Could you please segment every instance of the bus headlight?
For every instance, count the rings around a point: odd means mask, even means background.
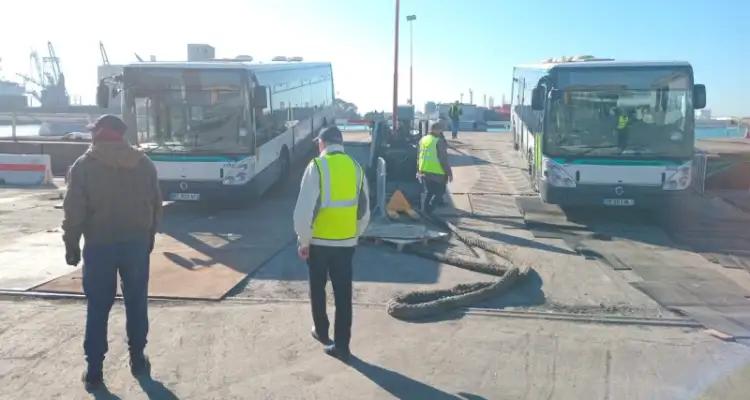
[[[550,159],[544,159],[543,164],[543,177],[551,186],[568,188],[572,188],[576,187],[576,182],[565,170],[563,166]]]
[[[224,171],[224,177],[221,182],[225,185],[241,185],[246,184],[249,180],[250,175],[249,172],[249,165],[246,163],[238,163],[233,165],[225,166]]]
[[[688,162],[683,164],[674,171],[671,176],[667,176],[663,185],[663,190],[685,190],[690,186],[692,174],[692,162]]]

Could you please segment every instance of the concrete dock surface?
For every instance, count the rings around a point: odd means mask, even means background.
[[[110,348],[105,364],[105,381],[110,392],[122,399],[461,399],[744,399],[750,388],[747,363],[750,358],[750,348],[740,344],[723,342],[694,329],[592,324],[472,315],[422,323],[401,322],[390,317],[380,307],[356,306],[352,349],[356,358],[349,366],[323,354],[320,344],[310,337],[309,305],[289,302],[257,304],[230,300],[219,304],[196,303],[152,304],[150,311],[151,327],[148,350],[152,363],[152,381],[142,385],[129,374],[127,350],[124,338],[124,311],[118,303],[110,318]],[[82,370],[81,341],[85,305],[78,301],[0,301],[1,350],[0,399],[69,399],[90,398],[79,381]]]
[[[482,238],[502,247],[514,264],[532,267],[532,274],[506,294],[430,320],[406,323],[386,315],[385,303],[394,296],[418,289],[450,288],[457,284],[491,280],[488,276],[396,251],[393,247],[363,243],[355,253],[353,352],[356,358],[349,366],[327,356],[309,334],[311,319],[307,297],[307,267],[296,255],[291,219],[301,166],[283,187],[245,210],[217,210],[199,206],[168,205],[156,251],[164,251],[177,241],[211,257],[214,249],[240,248],[254,255],[242,269],[248,276],[219,302],[187,300],[155,300],[151,303],[148,353],[153,363],[153,381],[137,381],[128,373],[122,304],[116,303],[110,321],[110,348],[105,365],[105,381],[110,393],[87,394],[79,380],[83,367],[82,343],[85,301],[74,297],[41,298],[22,295],[38,291],[38,283],[69,273],[64,265],[59,228],[61,213],[58,189],[0,189],[0,256],[15,263],[0,269],[0,356],[0,399],[52,398],[281,399],[746,399],[750,388],[750,354],[742,315],[750,315],[748,270],[708,261],[715,247],[698,249],[696,238],[732,236],[724,241],[729,250],[750,249],[750,240],[743,228],[750,215],[726,202],[707,195],[684,203],[659,218],[631,210],[604,211],[583,221],[568,215],[571,230],[556,236],[529,228],[516,200],[534,197],[523,162],[514,154],[508,133],[463,133],[451,144],[450,159],[455,167],[449,205],[439,213],[473,237]],[[665,282],[675,282],[694,302],[674,304],[647,294],[649,288],[665,289]],[[492,261],[494,256],[451,239],[440,245],[444,252]],[[367,156],[366,137],[358,133],[349,149],[359,159]],[[721,340],[706,330],[719,327],[737,331],[732,340]],[[257,223],[274,239],[252,241],[257,230]],[[718,291],[725,291],[715,299],[703,298]]]

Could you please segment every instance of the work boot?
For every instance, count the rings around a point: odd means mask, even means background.
[[[135,377],[139,377],[150,376],[151,366],[149,359],[142,353],[138,353],[136,354],[131,354],[129,363],[130,365],[131,374]]]
[[[333,343],[327,334],[322,336],[318,334],[314,326],[311,330],[311,335],[314,339],[318,341],[324,345],[330,345]]]
[[[101,366],[97,367],[93,367],[89,365],[82,375],[82,381],[85,386],[85,390],[90,393],[99,389],[103,387],[103,372]]]
[[[351,356],[350,349],[345,349],[339,348],[334,344],[325,347],[324,352],[328,355],[338,359],[345,363],[349,361]]]

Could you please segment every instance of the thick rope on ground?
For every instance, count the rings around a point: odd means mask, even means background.
[[[460,284],[450,289],[436,290],[416,291],[392,298],[387,304],[387,313],[396,318],[407,320],[417,319],[432,316],[470,305],[490,298],[505,292],[522,276],[517,267],[507,271],[497,282],[482,282],[467,284]]]
[[[468,237],[457,227],[448,221],[442,220],[435,217],[431,217],[432,221],[439,225],[441,225],[450,231],[462,242],[468,246],[482,249],[505,259],[510,262],[509,256],[508,255],[501,246],[498,246],[488,241],[477,238]]]
[[[506,292],[518,281],[528,275],[528,268],[520,269],[514,266],[509,268],[496,264],[466,259],[420,248],[407,247],[408,252],[418,256],[465,269],[490,275],[501,276],[496,282],[482,282],[467,284],[460,284],[450,289],[416,291],[395,297],[387,303],[387,313],[396,318],[407,320],[423,318],[433,316],[482,301]],[[479,248],[503,258],[510,263],[507,253],[491,243],[477,238],[470,238],[463,234],[460,229],[446,221],[435,218],[430,218],[437,224],[447,228],[462,242],[468,246]]]
[[[484,262],[477,260],[468,259],[463,257],[454,256],[435,251],[432,251],[420,248],[407,248],[407,252],[431,260],[469,270],[490,275],[499,276],[503,276],[508,269],[508,268],[497,264]]]

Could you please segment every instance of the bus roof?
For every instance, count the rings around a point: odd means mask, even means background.
[[[519,65],[514,68],[542,70],[563,69],[601,68],[621,68],[644,67],[690,67],[689,63],[685,61],[615,61],[610,60],[606,61],[587,61],[565,62],[542,63],[534,64]]]
[[[332,65],[328,62],[270,62],[266,63],[260,62],[232,61],[206,61],[204,62],[140,62],[128,64],[124,68],[133,67],[158,68],[171,69],[216,69],[220,70],[225,69],[244,69],[256,71],[300,69],[318,67],[329,67]]]

